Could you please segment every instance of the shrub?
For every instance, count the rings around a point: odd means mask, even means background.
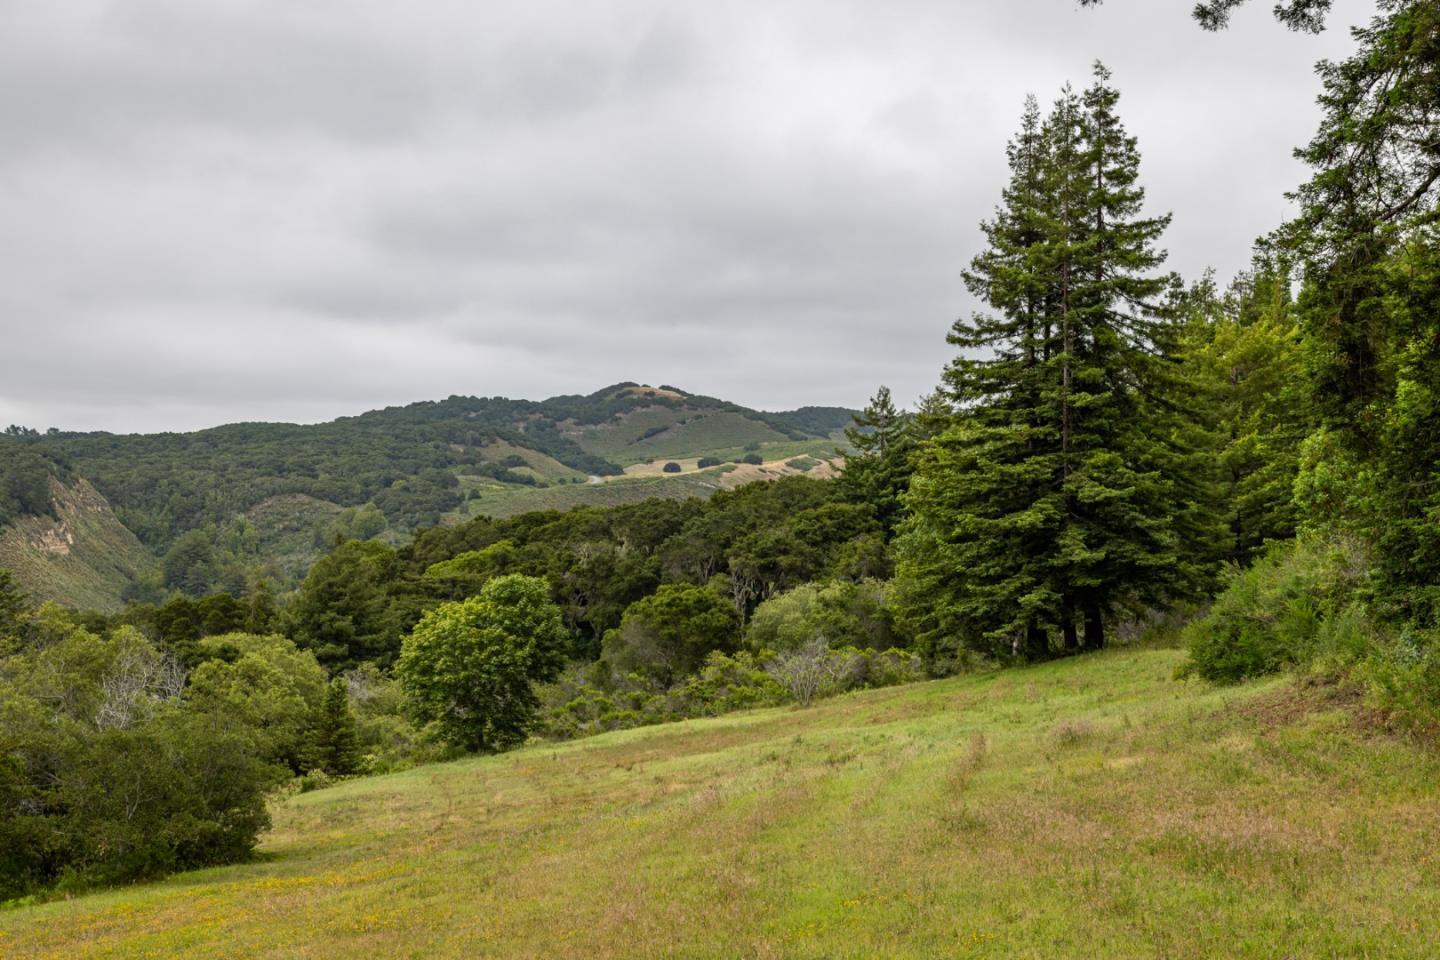
[[[763,464],[763,459],[759,453],[746,453],[738,462],[746,464],[755,465]]]
[[[1235,682],[1277,671],[1288,665],[1309,661],[1325,644],[1342,645],[1355,641],[1345,636],[1344,610],[1358,598],[1366,565],[1363,553],[1355,541],[1304,539],[1275,546],[1249,569],[1232,571],[1228,584],[1205,616],[1192,623],[1185,632],[1191,658],[1182,672],[1218,682]]]
[[[732,657],[714,650],[706,659],[700,671],[688,679],[674,694],[681,713],[688,717],[717,715],[733,711],[777,704],[783,699],[783,691],[763,665],[748,653],[742,652]]]
[[[671,461],[664,464],[662,471],[666,473],[678,473],[682,472],[682,468],[679,463]]]
[[[746,645],[753,651],[769,650],[782,652],[797,649],[819,634],[827,637],[833,645],[883,649],[901,645],[891,607],[891,591],[889,583],[870,580],[857,583],[804,584],[762,603],[756,608],[746,633]]]
[[[732,656],[712,650],[698,672],[668,690],[658,688],[651,680],[639,674],[615,675],[604,662],[570,666],[558,680],[540,691],[545,708],[539,732],[552,739],[571,739],[597,733],[704,716],[713,716],[736,710],[775,705],[783,701],[786,695],[757,660],[745,652]]]
[[[264,794],[284,773],[259,759],[243,717],[180,697],[184,679],[164,654],[133,629],[122,628],[103,638],[79,627],[53,607],[38,611],[25,630],[39,641],[0,661],[0,901],[54,885],[67,889],[153,878],[178,870],[246,859],[268,821]]]
[[[326,788],[333,784],[334,780],[323,768],[315,768],[298,779],[298,788],[300,793],[307,793]]]
[[[715,457],[701,457],[697,462],[698,469],[704,469],[722,465],[723,461]]]
[[[786,651],[776,656],[767,663],[767,670],[774,679],[802,707],[809,706],[812,701],[837,683],[837,677],[843,662],[834,656],[823,638],[815,638],[795,649]]]
[[[403,770],[418,764],[450,759],[459,752],[445,743],[433,725],[417,726],[405,712],[403,691],[398,681],[368,663],[344,674],[348,696],[354,712],[359,753],[359,768],[362,773],[375,774]]]

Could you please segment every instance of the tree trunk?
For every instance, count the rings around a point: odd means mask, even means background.
[[[1063,636],[1063,655],[1075,654],[1079,648],[1074,615],[1074,606],[1072,598],[1066,594],[1062,599],[1061,610],[1061,624]]]
[[[1088,651],[1094,651],[1102,649],[1104,645],[1104,621],[1099,605],[1092,601],[1087,601],[1084,606],[1084,649]]]
[[[1028,662],[1038,662],[1049,658],[1050,654],[1048,633],[1038,622],[1033,619],[1027,624],[1025,657]]]

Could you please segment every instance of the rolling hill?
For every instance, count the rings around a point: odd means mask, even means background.
[[[1123,649],[1039,666],[845,695],[804,710],[781,708],[617,733],[353,781],[275,802],[273,827],[256,862],[0,913],[0,954],[9,957],[125,958],[150,956],[265,957],[888,958],[1427,957],[1440,940],[1437,761],[1431,752],[1370,732],[1334,693],[1277,679],[1226,689],[1171,679],[1180,651]]]
[[[18,581],[31,593],[78,606],[113,609],[126,587],[143,596],[173,587],[174,562],[157,567],[184,537],[186,550],[196,552],[196,530],[209,542],[216,585],[267,579],[289,585],[338,537],[402,539],[415,529],[478,516],[706,495],[752,473],[724,479],[725,468],[699,467],[700,457],[733,462],[752,453],[768,463],[769,475],[796,471],[783,464],[803,455],[833,461],[853,411],[823,406],[769,414],[674,388],[621,383],[587,395],[566,395],[539,402],[465,396],[388,408],[320,424],[242,423],[193,432],[138,435],[17,430],[0,435],[0,481],[10,472],[25,495],[0,512],[0,524],[10,544],[0,558],[12,557]],[[71,552],[63,563],[20,545],[40,543],[42,521],[54,522],[56,509],[44,506],[45,471],[66,484],[84,480],[84,497],[130,538],[70,521]],[[678,474],[659,470],[671,460],[682,463]]]

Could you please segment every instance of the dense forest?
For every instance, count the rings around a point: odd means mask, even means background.
[[[849,424],[846,469],[834,481],[795,476],[686,500],[538,512],[436,527],[458,465],[495,440],[537,451],[586,474],[620,469],[581,445],[575,428],[608,422],[636,405],[694,407],[698,401],[669,387],[640,398],[627,388],[531,404],[453,398],[314,427],[235,426],[198,434],[135,438],[11,431],[0,508],[16,515],[48,509],[42,487],[56,470],[91,478],[144,541],[174,553],[192,530],[283,491],[376,509],[416,530],[395,541],[341,537],[290,592],[259,582],[181,591],[108,614],[32,604],[6,576],[0,585],[0,898],[142,877],[246,856],[264,825],[267,790],[321,788],[331,779],[475,752],[759,705],[808,702],[848,690],[1072,656],[1177,630],[1190,652],[1185,674],[1223,684],[1284,670],[1358,691],[1386,724],[1432,740],[1440,728],[1440,257],[1436,221],[1440,158],[1440,7],[1385,0],[1349,59],[1321,65],[1323,123],[1301,154],[1313,176],[1296,190],[1297,215],[1257,244],[1251,269],[1227,283],[1166,273],[1162,242],[1170,220],[1147,206],[1139,145],[1123,126],[1120,90],[1100,63],[1085,88],[1027,102],[1008,150],[1009,177],[964,280],[984,309],[949,329],[954,358],[918,410],[902,410],[883,386]],[[782,438],[825,436],[839,424],[833,409],[760,416]],[[1314,29],[1329,4],[1296,1],[1277,10],[1296,29]],[[1237,0],[1218,0],[1199,11],[1206,26],[1221,27]]]

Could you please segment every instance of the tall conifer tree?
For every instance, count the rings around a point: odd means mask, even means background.
[[[1029,659],[1103,645],[1107,622],[1123,607],[1159,603],[1180,589],[1187,573],[1176,550],[1185,525],[1203,526],[1199,510],[1176,481],[1186,457],[1176,443],[1178,406],[1169,395],[1175,379],[1168,373],[1171,326],[1161,304],[1173,281],[1157,272],[1165,257],[1155,246],[1170,218],[1143,216],[1138,151],[1114,112],[1118,97],[1103,66],[1096,64],[1094,84],[1082,95],[1066,88],[1043,123],[1034,99],[1027,102],[1020,132],[1009,147],[1011,177],[994,218],[981,226],[989,244],[965,273],[968,287],[993,310],[955,323],[948,340],[963,351],[947,369],[945,386],[959,412],[953,425],[926,445],[911,485],[910,511],[899,551],[902,597],[922,642],[936,659],[956,640],[994,654]]]
[[[888,387],[882,385],[862,412],[852,417],[854,425],[844,431],[851,449],[840,483],[847,500],[872,506],[882,524],[887,539],[892,535],[902,511],[901,499],[908,485],[913,468],[911,458],[913,444],[911,416],[897,408]]]

